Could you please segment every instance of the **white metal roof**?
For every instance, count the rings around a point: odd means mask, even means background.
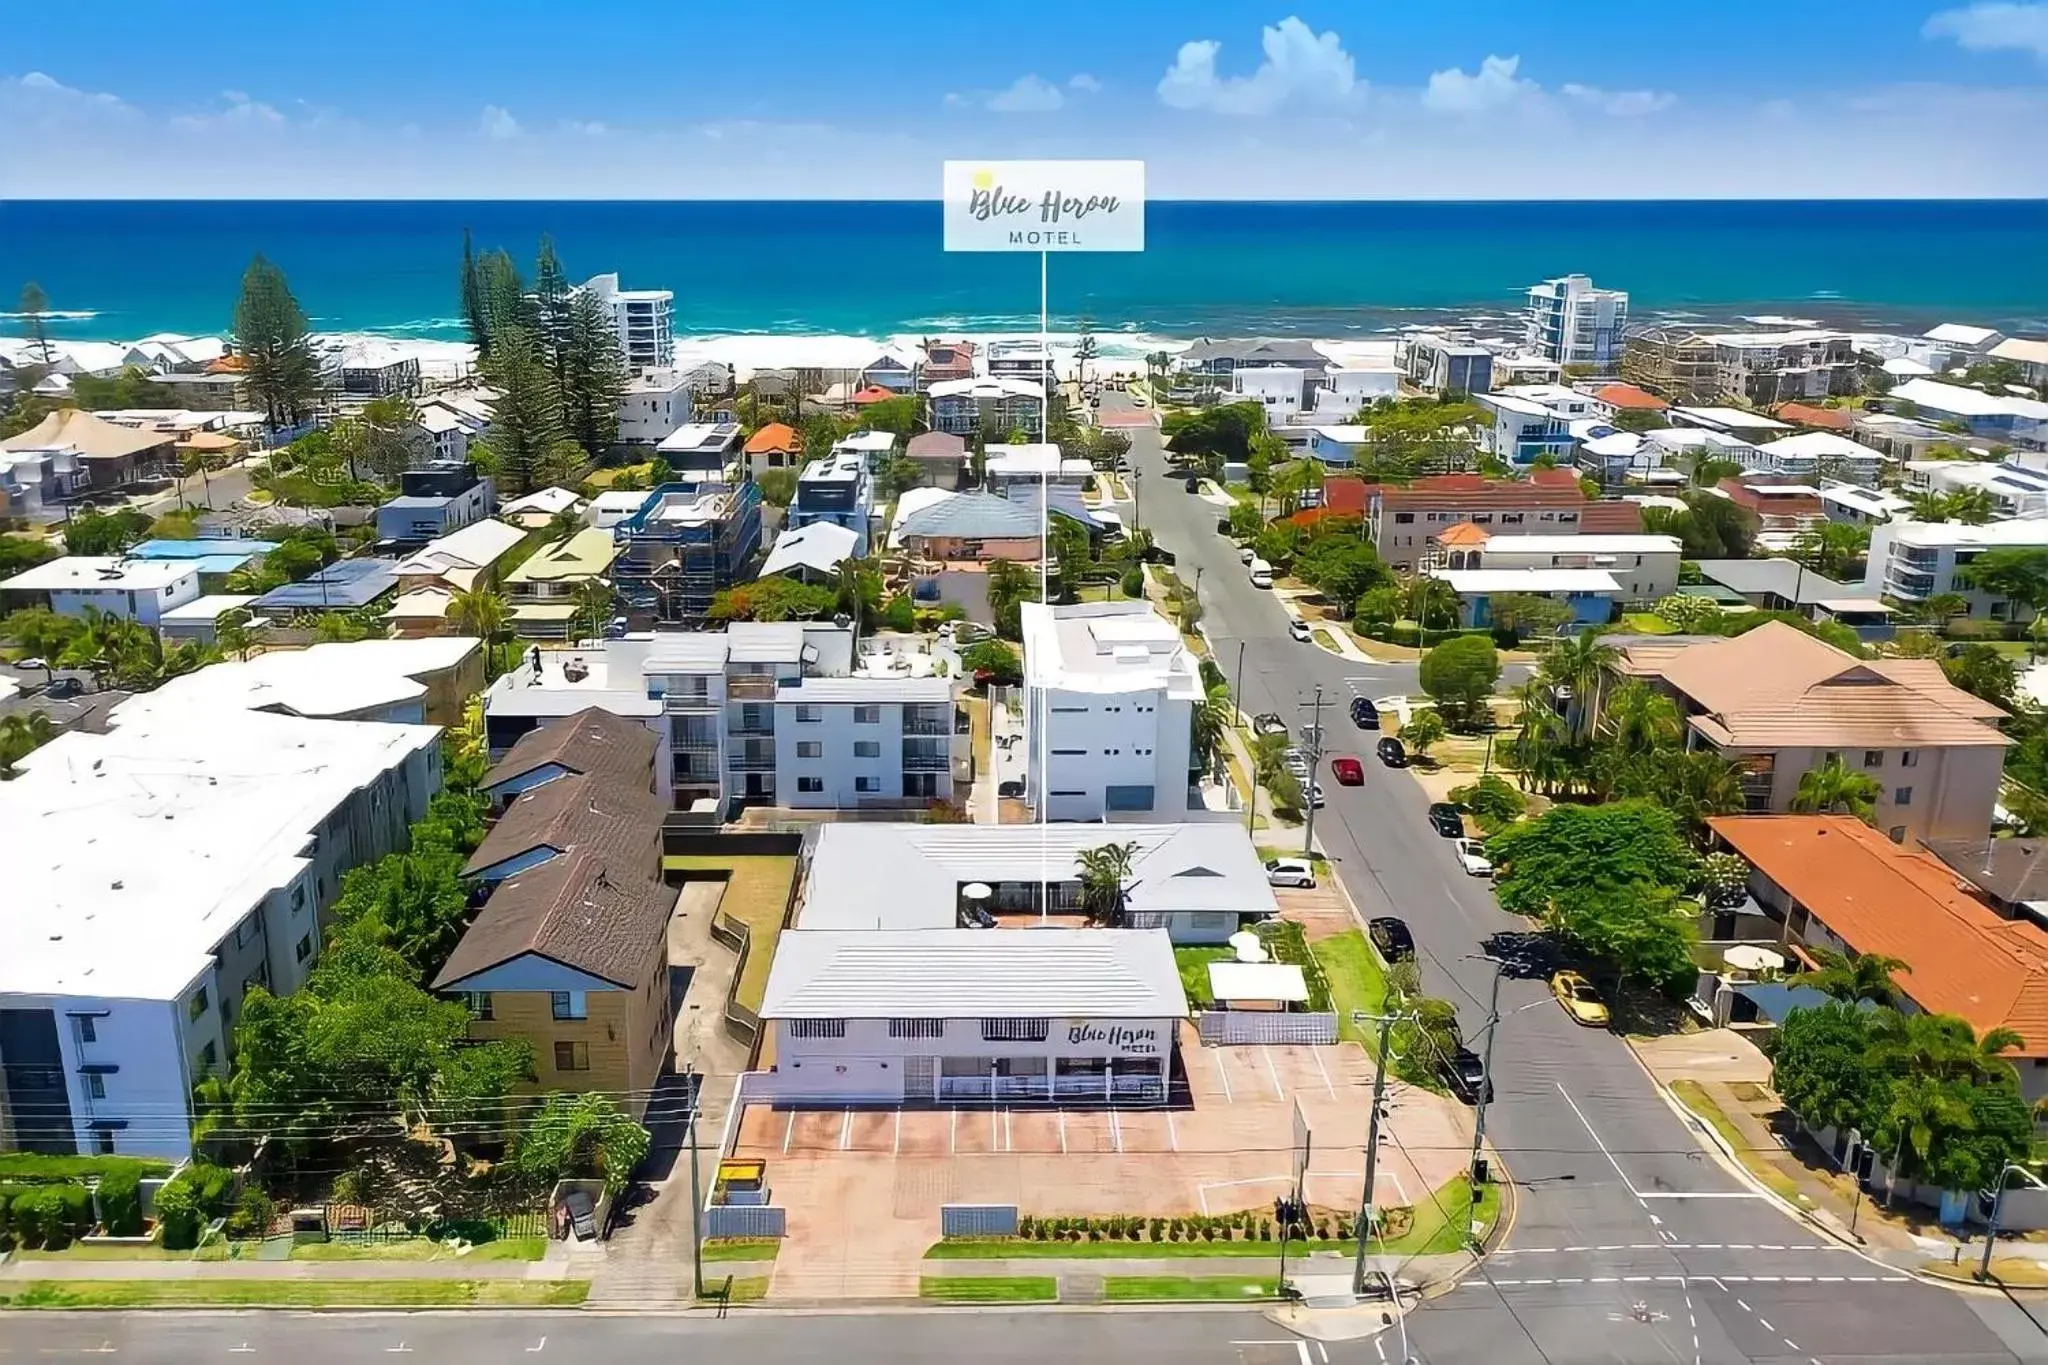
[[[1922,335],[1928,340],[1972,346],[1977,346],[2000,335],[1995,329],[1956,323],[1943,323],[1929,329]]]
[[[1552,592],[1620,593],[1620,586],[1610,572],[1594,569],[1531,568],[1523,569],[1437,570],[1430,575],[1445,581],[1459,594],[1475,593]]]
[[[1669,408],[1669,416],[1696,421],[1709,426],[1735,428],[1763,431],[1791,431],[1791,425],[1744,409],[1718,406],[1683,406]]]
[[[198,576],[199,568],[189,561],[129,559],[106,556],[73,556],[47,562],[0,582],[0,589],[51,592],[130,591],[159,591]]]
[[[1062,605],[1024,603],[1021,618],[1026,679],[1030,685],[1075,691],[1114,692],[1161,690],[1192,701],[1202,696],[1198,663],[1185,647],[1177,629],[1145,601]]]
[[[186,622],[213,622],[223,613],[244,608],[257,599],[254,595],[225,594],[210,594],[198,598],[181,606],[164,611],[159,615],[162,622],[174,624]]]
[[[1250,963],[1216,959],[1207,965],[1211,996],[1218,1001],[1241,1000],[1307,1002],[1309,994],[1302,968],[1298,965],[1281,963]]]
[[[543,513],[552,516],[562,511],[579,505],[584,501],[578,493],[568,489],[550,486],[505,503],[500,508],[501,514],[507,515],[530,512]]]
[[[940,930],[841,932],[796,929],[779,937],[761,1011],[763,1018],[942,1018],[1012,1017],[1176,1019],[1187,1015],[1187,1004],[1166,930]]]
[[[817,521],[780,535],[762,565],[758,577],[765,578],[800,567],[823,573],[831,573],[840,562],[854,555],[859,537],[855,531],[830,522]]]
[[[1681,540],[1673,536],[1650,534],[1510,535],[1495,533],[1485,541],[1484,554],[1491,555],[1499,553],[1630,554],[1678,553],[1682,547]]]
[[[314,718],[341,718],[425,698],[428,688],[418,678],[452,669],[481,648],[479,641],[464,636],[321,643],[302,650],[270,650],[244,661],[224,661],[168,681],[157,689],[125,700],[112,712],[115,725],[126,725],[142,718],[263,710]],[[241,723],[237,716],[225,725]]]
[[[1808,432],[1774,440],[1759,447],[1761,451],[1780,456],[1809,456],[1821,458],[1838,457],[1882,461],[1887,458],[1879,451],[1837,434],[1828,432]]]
[[[2016,337],[2006,339],[1993,347],[1989,353],[1994,358],[2038,365],[2048,365],[2048,339],[2020,338]]]
[[[2048,421],[2048,402],[1992,394],[1976,389],[1929,379],[1914,379],[1895,386],[1888,395],[1891,399],[1909,401],[1923,408],[1969,416],[2009,415]]]

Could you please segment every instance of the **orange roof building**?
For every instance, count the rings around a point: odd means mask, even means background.
[[[744,451],[747,455],[766,454],[771,452],[792,453],[800,451],[803,445],[801,435],[788,425],[780,422],[772,422],[761,427],[745,442]]]
[[[1611,383],[1594,390],[1592,396],[1598,401],[1616,410],[1631,409],[1650,411],[1662,411],[1670,407],[1667,401],[1636,386],[1624,383]]]
[[[879,386],[870,386],[859,390],[853,394],[850,401],[854,407],[865,407],[900,396],[892,390]]]
[[[1756,869],[1751,883],[1762,903],[1789,923],[1792,945],[1896,958],[1908,965],[1892,977],[1900,993],[1923,1011],[1961,1016],[1981,1034],[1995,1028],[2013,1028],[2025,1041],[2008,1056],[2048,1059],[2048,932],[2028,920],[2006,920],[1969,893],[1954,872],[1923,848],[1898,844],[1851,816],[1776,815],[1716,817],[1708,822],[1715,835]]]
[[[1833,409],[1793,402],[1780,404],[1773,413],[1779,420],[1809,428],[1832,431],[1850,431],[1853,426],[1853,414],[1847,409]]]

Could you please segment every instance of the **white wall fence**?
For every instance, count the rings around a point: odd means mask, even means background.
[[[1017,1235],[1019,1224],[1019,1208],[1015,1205],[977,1204],[946,1204],[941,1206],[942,1238],[1012,1236]]]
[[[1865,1147],[1834,1129],[1815,1129],[1809,1126],[1807,1131],[1846,1170],[1854,1170],[1860,1161],[1867,1161],[1866,1197],[1880,1201],[1905,1202],[1936,1208],[1943,1226],[1984,1225],[1988,1220],[1978,1206],[1977,1192],[1948,1190],[1902,1178],[1895,1179],[1883,1153]],[[2023,1232],[2048,1229],[2048,1190],[2016,1185],[2007,1189],[1999,1206],[2000,1231]]]
[[[1197,1017],[1199,1040],[1206,1045],[1306,1044],[1314,1045],[1333,1045],[1338,1041],[1339,1021],[1335,1013],[1234,1010],[1205,1010]]]

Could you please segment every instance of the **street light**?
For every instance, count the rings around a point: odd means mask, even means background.
[[[1976,1278],[1981,1281],[1990,1278],[1990,1270],[2008,1174],[2017,1174],[2036,1189],[2048,1189],[2048,1185],[2029,1171],[2013,1163],[2005,1163],[1997,1178],[1997,1185],[1987,1223],[1984,1252]]]

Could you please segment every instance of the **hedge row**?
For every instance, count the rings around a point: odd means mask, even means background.
[[[173,1168],[170,1162],[132,1157],[49,1155],[27,1152],[0,1152],[0,1181],[19,1184],[62,1183],[105,1177],[117,1171],[130,1171],[138,1178],[168,1175]]]
[[[1274,1219],[1259,1212],[1241,1211],[1228,1214],[1173,1217],[1117,1216],[1097,1217],[1074,1216],[1040,1217],[1027,1215],[1019,1219],[1018,1240],[1041,1241],[1110,1241],[1155,1242],[1232,1241],[1271,1242],[1278,1232]],[[1349,1240],[1353,1234],[1353,1221],[1346,1216],[1314,1215],[1304,1228],[1297,1227],[1293,1235],[1325,1240]]]
[[[155,1204],[157,1220],[162,1233],[162,1246],[167,1250],[187,1250],[196,1246],[201,1229],[213,1219],[225,1213],[234,1185],[233,1171],[197,1162],[187,1166],[158,1193]]]
[[[0,1186],[0,1245],[60,1250],[93,1228],[92,1195],[83,1183]]]

